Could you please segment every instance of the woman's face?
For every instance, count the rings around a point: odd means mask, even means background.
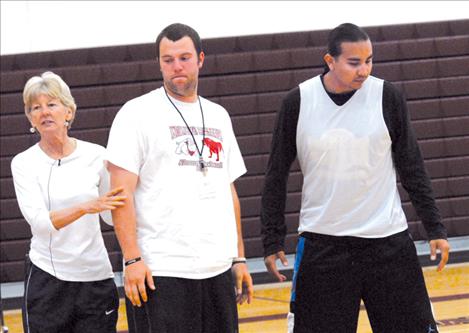
[[[64,106],[60,100],[47,95],[41,94],[32,102],[29,114],[29,119],[33,127],[42,135],[48,133],[61,133],[61,131],[67,131],[67,127],[64,123],[72,118],[72,111],[68,108]]]

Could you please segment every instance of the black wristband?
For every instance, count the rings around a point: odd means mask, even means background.
[[[232,261],[232,265],[239,264],[237,263],[242,263],[246,264],[246,262],[247,262],[245,257],[236,257],[238,258],[234,258]]]
[[[124,265],[127,266],[128,266],[142,260],[142,258],[141,257],[137,257],[132,259],[131,259],[125,262]]]

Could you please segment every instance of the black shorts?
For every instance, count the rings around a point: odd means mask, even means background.
[[[130,333],[238,333],[238,317],[234,286],[230,269],[224,273],[214,277],[200,280],[169,277],[153,277],[156,289],[152,291],[147,287],[148,301],[140,307],[134,307],[126,298],[126,304],[129,332]]]
[[[414,244],[408,232],[404,231],[388,237],[376,239],[369,239],[354,237],[339,237],[308,233],[303,233],[300,238],[293,287],[291,309],[294,314],[294,333],[332,332],[355,333],[360,309],[360,300],[364,301],[368,316],[374,333],[417,333],[438,332],[433,315],[431,306]]]
[[[80,332],[95,333],[115,333],[118,316],[119,299],[116,286],[113,279],[89,282],[72,282],[60,280],[51,275],[29,262],[26,269],[24,302],[22,308],[24,333],[76,333]]]

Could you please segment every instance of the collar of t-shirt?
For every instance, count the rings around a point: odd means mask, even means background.
[[[168,94],[169,99],[173,102],[173,103],[180,111],[184,111],[188,110],[192,111],[192,109],[196,109],[200,111],[199,101],[197,100],[196,100],[192,102],[184,102],[177,99]]]
[[[344,105],[354,94],[357,91],[355,90],[349,92],[336,94],[336,93],[329,92],[326,88],[324,84],[324,74],[320,74],[320,78],[323,86],[328,95],[332,100],[334,103],[340,106]]]

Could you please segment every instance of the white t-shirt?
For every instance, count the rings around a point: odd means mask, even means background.
[[[111,128],[107,149],[107,161],[138,175],[138,183],[134,194],[137,228],[137,241],[143,257],[154,276],[169,276],[198,279],[211,277],[221,273],[229,268],[233,257],[237,257],[237,230],[230,184],[247,171],[236,141],[229,116],[224,108],[204,98],[200,98],[204,116],[206,137],[203,152],[203,158],[208,169],[207,174],[197,171],[199,156],[194,141],[183,120],[166,96],[162,87],[147,94],[127,102],[117,114]],[[172,99],[191,129],[199,148],[202,149],[202,117],[198,102],[184,103]]]
[[[304,177],[299,233],[305,231],[338,236],[352,236],[370,238],[385,237],[407,229],[407,225],[396,183],[396,173],[393,165],[391,151],[391,139],[383,117],[382,103],[383,81],[374,77],[370,76],[359,90],[342,106],[336,105],[328,95],[321,82],[320,75],[300,84],[301,103],[297,129],[297,144],[298,158]]]
[[[83,282],[104,280],[113,277],[112,269],[101,233],[98,214],[86,214],[72,223],[59,230],[55,229],[49,217],[49,212],[66,208],[98,197],[109,190],[109,176],[103,162],[105,149],[101,146],[88,142],[77,140],[77,146],[73,153],[59,161],[51,158],[36,144],[13,158],[11,166],[17,200],[22,214],[31,227],[32,234],[31,245],[29,255],[33,264],[50,274],[63,281],[78,281]],[[111,215],[109,211],[101,214],[106,223],[111,224]]]

